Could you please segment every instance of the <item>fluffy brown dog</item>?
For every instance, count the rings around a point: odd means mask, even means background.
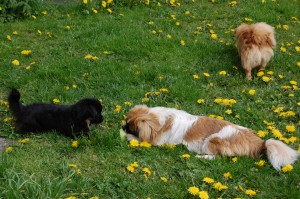
[[[263,22],[252,24],[253,25],[243,24],[239,26],[239,27],[235,29],[234,34],[237,40],[237,46],[239,54],[241,58],[242,66],[244,68],[248,80],[252,80],[251,71],[252,69],[257,67],[264,68],[270,60],[274,55],[273,49],[276,45],[274,34],[274,28],[271,26]]]

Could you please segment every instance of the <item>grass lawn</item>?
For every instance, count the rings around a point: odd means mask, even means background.
[[[210,1],[196,0],[150,1],[149,5],[138,1],[129,1],[121,6],[120,1],[108,3],[104,9],[101,3],[84,5],[81,1],[77,4],[59,5],[44,4],[34,16],[21,21],[0,24],[0,136],[16,140],[7,151],[0,155],[0,198],[92,198],[199,198],[198,194],[193,196],[190,187],[197,187],[201,191],[207,192],[210,198],[299,198],[300,180],[300,165],[299,161],[294,164],[292,170],[284,172],[273,169],[266,158],[251,159],[244,157],[219,157],[212,161],[198,159],[183,146],[147,147],[130,147],[128,142],[120,139],[119,130],[129,109],[135,105],[162,106],[179,108],[194,114],[216,117],[256,130],[264,140],[271,138],[281,139],[293,148],[300,151],[300,98],[298,86],[300,82],[300,0],[241,0],[236,2],[221,0]],[[36,102],[71,104],[84,97],[97,97],[103,102],[104,121],[98,128],[94,127],[88,137],[83,137],[72,140],[53,132],[35,135],[21,135],[15,130],[12,115],[7,106],[7,94],[13,86],[21,92],[21,101],[25,104]],[[253,70],[253,81],[247,81],[239,59],[232,30],[242,23],[253,23],[263,21],[275,27],[277,44],[274,59],[269,63],[264,71]],[[215,103],[222,99],[233,99],[236,103],[231,104]],[[215,182],[209,183],[202,180],[210,177]],[[78,146],[74,148],[74,141],[78,142]],[[183,156],[188,153],[190,157]]]

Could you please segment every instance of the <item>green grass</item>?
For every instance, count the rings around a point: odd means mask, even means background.
[[[264,4],[260,1],[239,1],[236,7],[229,6],[230,1],[218,0],[214,3],[200,0],[190,1],[180,1],[180,6],[169,6],[163,0],[158,7],[156,1],[151,1],[150,6],[138,2],[132,7],[112,4],[112,14],[101,8],[98,14],[94,14],[88,6],[89,15],[82,14],[82,5],[70,5],[66,6],[44,5],[47,15],[39,14],[35,20],[31,18],[11,23],[0,24],[0,101],[0,136],[18,140],[28,137],[30,142],[24,144],[16,142],[11,152],[0,154],[0,198],[66,198],[72,196],[79,198],[89,198],[95,196],[102,198],[196,198],[187,191],[189,187],[195,186],[208,192],[210,198],[249,198],[245,191],[249,189],[256,191],[256,198],[298,198],[300,182],[300,165],[298,160],[291,172],[275,171],[264,157],[255,160],[240,156],[235,164],[230,157],[220,157],[212,161],[197,159],[182,146],[177,146],[173,149],[161,147],[141,148],[129,148],[127,141],[120,141],[119,134],[122,120],[132,106],[144,103],[150,106],[163,106],[180,108],[193,114],[222,116],[226,120],[257,130],[270,131],[264,140],[274,136],[264,121],[274,122],[274,126],[288,139],[294,136],[298,140],[287,143],[295,149],[299,150],[300,126],[299,88],[283,90],[282,86],[292,86],[290,81],[300,81],[299,52],[294,48],[300,45],[300,9],[298,0],[268,1]],[[13,122],[5,120],[12,116],[4,102],[11,87],[15,87],[20,90],[22,103],[44,102],[51,103],[54,98],[59,99],[61,104],[71,104],[84,97],[95,97],[103,100],[105,121],[98,128],[94,127],[89,137],[78,138],[79,148],[72,148],[70,139],[52,132],[38,135],[20,135],[13,128]],[[246,80],[244,72],[241,68],[232,30],[245,21],[245,17],[254,20],[248,23],[264,21],[275,27],[277,43],[274,59],[267,65],[264,75],[274,80],[266,83],[252,71],[254,78],[252,82]],[[227,190],[219,191],[202,181],[204,177],[209,177],[227,186]],[[213,102],[217,98],[235,99],[237,103],[231,106],[223,106]],[[283,117],[273,111],[279,107],[284,107],[282,112],[293,111],[296,115],[292,117]],[[126,169],[133,162],[138,162],[139,166],[133,174]],[[92,61],[83,58],[88,54],[97,56],[100,60]],[[293,125],[296,130],[290,134],[286,132],[286,125]],[[146,178],[142,169],[148,167],[152,174]],[[262,159],[267,161],[263,167],[258,167],[255,163]],[[21,50],[33,50],[29,56],[21,55]],[[141,102],[147,92],[151,92],[148,102]],[[210,29],[218,35],[217,40],[211,38]],[[20,61],[20,66],[14,66],[11,62],[16,59]],[[192,156],[188,159],[182,159],[181,156],[187,153]],[[165,87],[169,92],[154,93]],[[228,179],[222,175],[231,172],[232,178]],[[117,105],[123,106],[120,112],[114,111]],[[204,99],[206,103],[198,104],[197,99]],[[227,71],[225,76],[219,75],[219,71]],[[248,93],[252,89],[256,91],[255,96]],[[168,181],[163,183],[160,177],[166,177]],[[232,110],[232,114],[225,114],[226,109]],[[285,47],[287,51],[282,53],[280,47]],[[185,46],[180,45],[181,40],[185,40]],[[205,77],[202,73],[209,73],[210,77]],[[288,25],[288,30],[283,29],[283,25]],[[75,169],[68,164],[77,164]],[[198,75],[199,79],[194,79],[193,75]],[[172,35],[171,39],[166,38],[168,34]],[[5,37],[11,35],[11,41]],[[29,69],[25,68],[34,62]],[[274,74],[266,74],[272,70]]]

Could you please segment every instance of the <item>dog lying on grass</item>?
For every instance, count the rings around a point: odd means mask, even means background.
[[[253,130],[222,120],[201,116],[192,115],[184,111],[171,108],[159,107],[150,108],[144,105],[137,105],[131,109],[127,115],[126,123],[123,127],[128,140],[135,139],[148,142],[153,145],[159,146],[165,144],[182,144],[186,146],[188,150],[198,153],[200,158],[212,159],[216,156],[239,156],[258,157],[261,155],[266,155],[272,165],[276,170],[280,170],[283,165],[292,164],[299,158],[298,152],[282,142],[274,139],[269,139],[265,141],[258,137]]]
[[[45,132],[55,130],[66,136],[72,137],[77,136],[81,134],[87,134],[90,130],[90,124],[98,124],[103,121],[103,117],[101,114],[102,110],[102,106],[98,99],[90,98],[83,99],[72,105],[61,105],[41,103],[35,103],[28,105],[22,105],[20,102],[20,94],[18,90],[12,89],[10,92],[8,97],[9,107],[16,119],[16,129],[22,133],[31,133]]]

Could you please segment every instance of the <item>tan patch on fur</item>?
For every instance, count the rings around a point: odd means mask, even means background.
[[[230,122],[213,118],[205,117],[199,117],[199,118],[196,122],[187,132],[184,138],[184,140],[188,142],[191,141],[197,140],[203,138],[204,138],[210,135],[218,132],[224,127],[231,124]]]
[[[208,148],[214,155],[235,156],[241,156],[243,155],[251,157],[258,157],[264,149],[264,141],[254,134],[254,131],[245,129],[238,131],[240,132],[228,138],[223,139],[218,137],[213,138],[209,141]]]

